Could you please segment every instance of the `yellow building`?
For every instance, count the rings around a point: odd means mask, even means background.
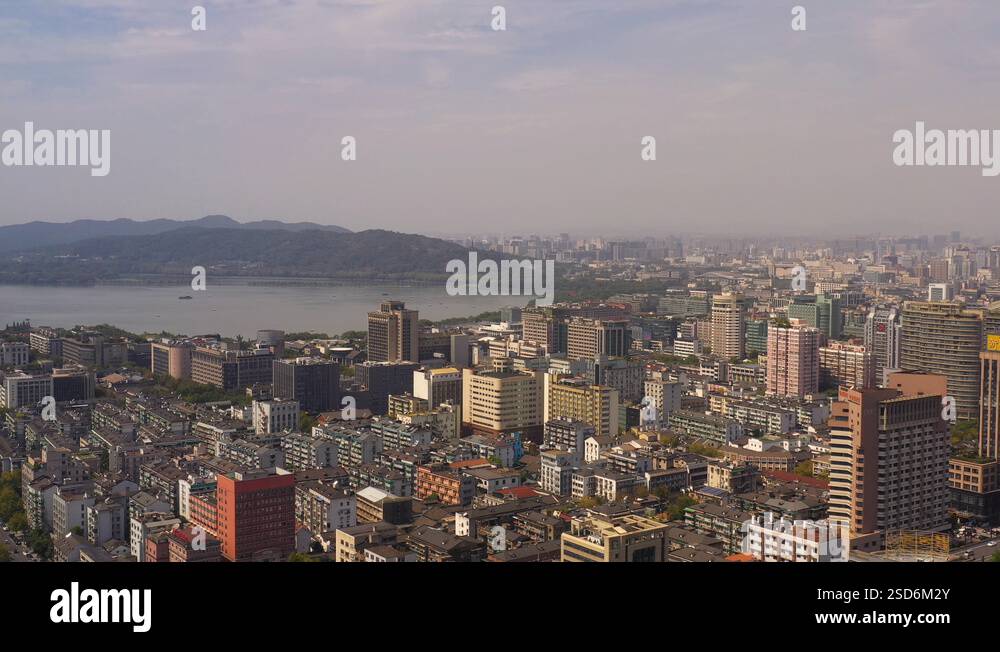
[[[576,378],[560,380],[551,375],[545,375],[545,408],[544,421],[565,418],[586,423],[595,428],[595,436],[613,436],[619,433],[619,391],[611,387],[588,384],[586,380]]]
[[[628,515],[608,520],[592,517],[572,520],[571,532],[564,532],[561,536],[561,562],[664,562],[668,548],[666,536],[667,525],[658,521],[637,515]]]

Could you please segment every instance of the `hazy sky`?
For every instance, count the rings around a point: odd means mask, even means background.
[[[0,167],[0,224],[84,218],[192,218],[220,212],[241,220],[276,218],[437,234],[476,231],[630,235],[684,232],[804,234],[942,232],[1000,234],[996,214],[1000,177],[983,177],[976,168],[899,168],[892,165],[892,133],[920,121],[944,129],[1000,129],[1000,2],[990,0],[118,0],[0,0],[0,131],[33,121],[38,129],[112,129],[112,165],[108,177],[92,178],[85,168]],[[507,32],[490,29],[491,8],[498,3],[507,9]],[[341,137],[357,138],[358,161],[341,161]],[[657,137],[657,162],[642,162],[640,140]],[[206,6],[208,31],[191,30],[191,8]],[[791,8],[806,8],[807,31],[791,30]]]

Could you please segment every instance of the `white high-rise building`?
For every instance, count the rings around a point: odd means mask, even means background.
[[[885,369],[898,369],[900,365],[901,315],[896,307],[875,307],[870,311],[866,320],[864,342],[865,348],[872,352],[875,369],[875,378],[878,383],[883,383]]]

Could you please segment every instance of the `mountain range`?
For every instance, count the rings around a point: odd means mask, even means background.
[[[103,281],[117,281],[153,277],[176,279],[191,278],[193,266],[205,267],[210,275],[227,276],[375,280],[438,280],[447,277],[446,267],[449,260],[467,258],[468,249],[451,242],[419,235],[380,230],[353,232],[333,227],[310,229],[299,224],[282,226],[291,228],[267,229],[261,226],[206,228],[202,219],[179,228],[145,235],[105,235],[62,244],[30,247],[0,255],[0,283],[88,285]]]
[[[348,229],[333,225],[322,225],[310,222],[300,222],[290,223],[277,220],[265,220],[250,222],[239,222],[225,215],[210,215],[198,219],[190,220],[158,219],[146,221],[127,219],[105,220],[83,219],[62,223],[35,221],[27,223],[0,227],[0,253],[74,243],[93,238],[116,236],[135,236],[154,235],[186,227],[265,231],[281,231],[298,232],[310,230],[338,233],[351,233]]]

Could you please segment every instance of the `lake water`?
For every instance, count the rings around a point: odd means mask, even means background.
[[[308,331],[338,334],[348,330],[367,329],[367,312],[378,309],[382,301],[392,299],[405,301],[407,308],[418,310],[420,319],[438,319],[470,316],[517,303],[517,297],[448,296],[443,283],[434,286],[360,285],[293,287],[255,286],[240,284],[210,284],[205,291],[193,291],[187,286],[121,286],[63,287],[0,285],[0,328],[9,323],[30,319],[33,326],[71,327],[77,325],[111,324],[132,332],[167,332],[189,335],[217,333],[227,336],[255,337],[258,329],[281,329],[287,332]],[[191,300],[178,300],[185,295],[192,296]]]

